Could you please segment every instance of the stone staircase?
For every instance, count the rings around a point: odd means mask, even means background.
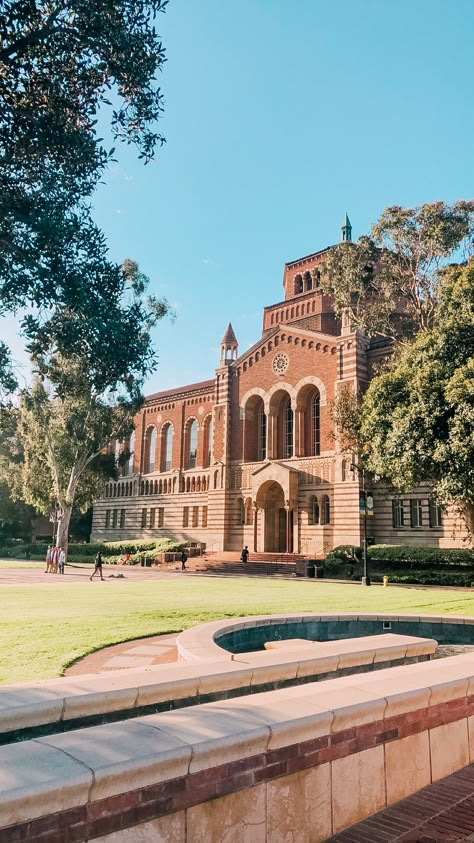
[[[244,565],[240,560],[240,554],[236,552],[216,552],[206,552],[203,556],[189,559],[187,565],[187,569],[205,573],[213,573],[221,575],[269,576],[276,575],[296,576],[296,566],[298,561],[305,560],[305,556],[301,554],[251,553],[249,562]]]

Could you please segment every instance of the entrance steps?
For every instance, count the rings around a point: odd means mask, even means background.
[[[299,554],[265,553],[250,553],[250,562],[243,564],[240,559],[240,553],[227,551],[206,552],[202,557],[196,557],[188,560],[187,566],[189,570],[200,572],[215,573],[221,575],[252,575],[256,576],[279,575],[291,575],[296,576],[296,568],[297,562],[305,559],[305,555]]]

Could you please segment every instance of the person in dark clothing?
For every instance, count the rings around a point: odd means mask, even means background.
[[[241,555],[241,559],[242,563],[246,564],[249,560],[249,553],[248,546],[245,546],[242,551]]]
[[[96,573],[100,573],[100,578],[103,582],[104,580],[102,572],[102,564],[103,564],[101,551],[98,551],[98,552],[95,559],[95,568],[93,573],[90,578],[91,582]]]
[[[182,567],[181,570],[184,571],[186,570],[186,562],[188,557],[184,549],[183,548],[180,559]]]

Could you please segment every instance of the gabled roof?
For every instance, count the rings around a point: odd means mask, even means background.
[[[341,341],[341,336],[330,335],[319,331],[315,331],[302,328],[291,323],[283,323],[285,324],[275,326],[272,330],[268,331],[255,343],[234,361],[230,364],[234,367],[239,366],[245,359],[253,354],[262,345],[278,333],[283,331],[292,335],[297,335],[314,342],[320,341],[334,345]]]
[[[214,388],[215,384],[215,379],[205,381],[192,384],[152,394],[145,397],[145,402],[148,403],[154,401],[158,401],[173,396],[177,396],[191,392],[206,391]]]

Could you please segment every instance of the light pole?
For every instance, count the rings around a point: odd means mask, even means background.
[[[362,480],[362,488],[359,495],[359,514],[362,510],[363,518],[363,574],[361,582],[363,586],[371,586],[370,577],[368,570],[367,537],[367,497],[365,481],[365,469],[355,464],[351,464],[350,468],[353,472],[356,471]]]

